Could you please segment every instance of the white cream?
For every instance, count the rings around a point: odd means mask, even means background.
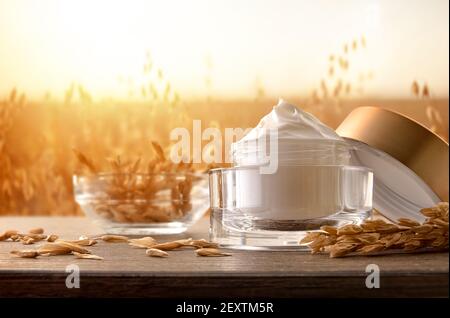
[[[312,115],[299,109],[292,105],[280,100],[270,113],[261,119],[258,125],[240,140],[232,145],[232,153],[234,164],[239,167],[262,166],[268,165],[268,160],[273,160],[273,155],[277,156],[277,168],[275,173],[268,174],[260,173],[259,169],[248,170],[239,168],[236,172],[236,206],[249,215],[260,219],[283,220],[301,220],[322,217],[339,212],[341,200],[342,171],[340,166],[347,165],[350,158],[350,148],[342,138]],[[260,152],[266,152],[271,148],[263,145],[270,142],[277,141],[277,153],[263,156]]]
[[[280,99],[278,105],[274,106],[272,111],[261,119],[258,125],[240,140],[232,144],[231,151],[234,163],[238,166],[263,165],[268,163],[261,159],[265,157],[260,152],[266,150],[259,147],[265,142],[269,142],[270,136],[274,134],[278,145],[277,155],[279,165],[344,165],[348,164],[350,158],[349,147],[341,137],[337,135],[334,130],[325,125],[312,115]]]

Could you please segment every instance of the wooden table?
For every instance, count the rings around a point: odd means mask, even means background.
[[[313,255],[297,252],[231,251],[232,257],[214,258],[197,257],[192,250],[173,251],[169,258],[151,258],[145,255],[144,250],[130,248],[127,244],[119,243],[115,244],[102,242],[90,248],[93,253],[104,257],[103,261],[76,259],[71,255],[27,259],[17,258],[9,254],[10,250],[23,248],[22,243],[0,242],[0,297],[34,297],[38,296],[57,297],[237,297],[442,297],[448,297],[449,253],[435,253],[330,259],[325,255]],[[76,239],[80,234],[92,235],[101,233],[101,229],[92,224],[88,219],[80,217],[0,217],[0,233],[7,229],[27,230],[34,227],[44,227],[47,233],[57,234],[66,239]],[[381,270],[380,289],[366,289],[366,265],[376,263]],[[65,283],[67,275],[65,268],[71,264],[77,264],[80,269],[80,288],[68,289]],[[175,237],[207,238],[208,222],[205,218],[184,235]],[[173,237],[164,237],[168,240]]]

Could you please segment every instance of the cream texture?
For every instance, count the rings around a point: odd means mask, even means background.
[[[239,166],[262,165],[267,164],[267,157],[269,146],[264,147],[260,146],[275,141],[278,143],[276,154],[270,154],[277,156],[279,165],[344,165],[348,164],[350,157],[350,148],[342,138],[337,135],[335,131],[321,122],[311,114],[304,111],[280,99],[278,105],[274,106],[272,111],[261,119],[258,125],[240,140],[232,144],[231,151],[233,160],[235,165]]]

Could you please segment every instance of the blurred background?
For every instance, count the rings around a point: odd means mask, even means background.
[[[191,128],[193,119],[201,119],[204,127],[252,127],[282,97],[312,113],[334,129],[353,108],[364,105],[373,105],[397,111],[414,118],[448,141],[449,33],[449,2],[445,0],[265,0],[168,0],[164,1],[140,0],[114,1],[88,0],[0,0],[0,214],[40,214],[69,215],[81,213],[72,197],[72,176],[80,167],[72,151],[76,148],[107,171],[107,158],[119,155],[127,160],[152,157],[151,140],[169,147],[169,131],[175,127]]]

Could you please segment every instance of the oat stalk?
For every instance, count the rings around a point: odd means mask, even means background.
[[[383,220],[366,220],[360,225],[346,225],[339,228],[328,226],[321,227],[321,231],[309,232],[300,242],[300,244],[306,244],[311,250],[312,254],[321,253],[327,253],[333,258],[354,255],[377,255],[389,252],[410,252],[430,250],[448,250],[449,244],[449,223],[448,219],[449,209],[449,204],[446,202],[441,202],[434,207],[422,209],[420,212],[428,218],[421,224],[417,221],[404,218],[399,219],[397,224],[389,223]]]

